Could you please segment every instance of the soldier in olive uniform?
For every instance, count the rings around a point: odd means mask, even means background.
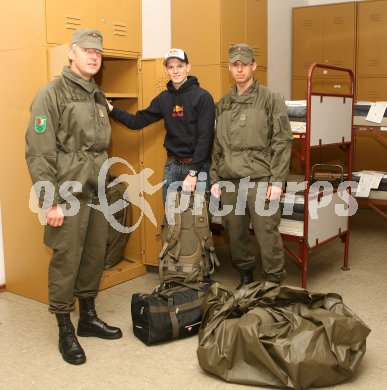
[[[104,92],[96,85],[93,76],[100,70],[102,59],[102,34],[96,30],[81,29],[74,32],[69,54],[70,66],[65,66],[62,75],[40,89],[32,102],[30,119],[26,135],[26,160],[34,184],[44,181],[52,184],[52,194],[45,191],[38,194],[40,207],[46,207],[46,224],[44,234],[44,243],[53,250],[48,275],[49,312],[55,313],[59,328],[59,349],[64,360],[71,364],[83,364],[86,360],[86,356],[75,335],[75,331],[70,318],[70,312],[75,309],[75,297],[79,300],[80,315],[77,332],[78,336],[93,336],[106,339],[116,339],[122,337],[121,329],[108,325],[98,318],[95,310],[94,301],[98,291],[104,265],[104,258],[108,233],[108,222],[101,211],[87,205],[98,204],[98,176],[101,166],[108,158],[107,150],[110,142],[111,131]],[[60,189],[62,184],[68,181],[79,182],[70,193],[79,202],[80,210],[73,216],[64,216],[63,205],[74,207],[74,198],[67,198]],[[52,205],[46,206],[47,196],[51,196]]]
[[[233,211],[224,217],[223,223],[230,240],[230,248],[233,265],[240,271],[241,280],[238,288],[254,281],[253,272],[255,265],[254,249],[249,237],[249,226],[251,221],[261,252],[262,270],[268,281],[279,283],[285,277],[283,244],[278,229],[280,221],[280,208],[272,216],[257,212],[257,204],[261,201],[266,212],[270,201],[278,202],[288,173],[291,154],[291,144],[292,136],[285,103],[280,95],[259,84],[253,77],[256,65],[252,48],[246,44],[236,44],[229,49],[229,69],[236,83],[229,94],[225,95],[217,105],[216,118],[216,133],[213,150],[211,172],[211,191],[214,196],[221,197],[222,205],[232,205]],[[235,192],[227,192],[218,181],[231,181],[235,186]],[[238,193],[239,201],[245,196],[246,206],[242,213],[237,205]],[[241,189],[242,178],[247,178],[250,184]]]

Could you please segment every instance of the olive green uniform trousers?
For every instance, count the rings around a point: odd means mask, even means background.
[[[251,269],[255,268],[255,252],[253,244],[250,239],[249,228],[251,223],[258,243],[260,247],[262,270],[268,281],[279,282],[285,277],[286,273],[284,269],[284,254],[282,240],[278,228],[280,222],[281,214],[280,207],[272,216],[260,215],[263,209],[267,214],[268,210],[269,202],[264,200],[267,188],[267,178],[258,180],[252,181],[249,184],[254,184],[254,188],[241,188],[237,180],[231,181],[236,187],[234,192],[228,192],[222,189],[221,202],[223,207],[232,206],[232,211],[222,219],[225,230],[229,237],[229,243],[232,262],[235,267],[239,269]],[[272,207],[277,205],[273,202]]]
[[[75,297],[95,297],[98,292],[104,266],[104,259],[108,234],[108,222],[101,211],[89,207],[87,203],[98,203],[98,198],[94,201],[80,199],[80,211],[74,216],[65,216],[63,226],[57,227],[45,226],[44,243],[54,250],[49,266],[48,279],[49,311],[53,313],[66,313],[75,310]]]

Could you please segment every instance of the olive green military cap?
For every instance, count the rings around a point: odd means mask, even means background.
[[[72,40],[71,44],[77,44],[83,48],[94,49],[98,50],[103,51],[102,42],[103,38],[101,32],[91,29],[78,29],[73,32],[72,36]]]
[[[240,61],[245,64],[247,64],[251,63],[254,59],[254,53],[252,47],[249,45],[244,43],[240,43],[232,46],[229,49],[229,62],[232,64],[239,60]]]

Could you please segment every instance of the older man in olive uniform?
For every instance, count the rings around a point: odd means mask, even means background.
[[[104,92],[96,85],[93,76],[100,70],[102,58],[102,35],[97,30],[79,29],[74,32],[69,54],[70,66],[65,66],[61,76],[49,83],[39,90],[31,106],[31,115],[26,135],[26,159],[33,183],[48,182],[52,184],[52,190],[39,193],[39,205],[46,208],[46,222],[44,237],[45,244],[53,249],[48,276],[49,312],[55,313],[59,327],[59,349],[64,360],[71,364],[80,364],[86,362],[86,356],[77,339],[70,317],[70,312],[75,309],[75,297],[79,300],[80,316],[77,332],[78,336],[93,336],[108,339],[116,339],[122,337],[121,329],[108,325],[99,319],[95,311],[94,300],[97,294],[103,270],[108,230],[108,222],[102,213],[87,204],[98,204],[98,176],[101,167],[108,157],[107,151],[110,141],[111,131]],[[61,185],[69,181],[78,182],[70,193],[74,197],[66,197],[60,189]],[[72,216],[64,216],[64,206],[75,207],[74,196],[80,206],[79,212]],[[49,194],[52,201],[48,208],[46,204]]]
[[[223,206],[232,206],[232,212],[224,217],[224,226],[229,235],[231,255],[233,264],[240,272],[241,279],[238,288],[254,281],[253,272],[255,265],[254,249],[249,237],[249,226],[251,221],[260,248],[263,273],[269,281],[280,283],[285,276],[283,245],[278,229],[280,218],[280,208],[271,216],[268,209],[270,200],[278,202],[288,173],[291,151],[292,136],[284,100],[280,95],[259,84],[253,77],[256,65],[252,48],[246,44],[236,44],[229,49],[229,69],[236,82],[230,93],[223,97],[218,104],[216,114],[217,118],[216,133],[212,157],[211,176],[211,191],[214,196],[221,197]],[[231,181],[235,186],[235,191],[227,191],[219,181]]]

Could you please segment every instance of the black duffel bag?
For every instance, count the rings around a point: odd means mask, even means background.
[[[146,344],[149,345],[159,342],[173,339],[186,337],[197,333],[201,323],[201,306],[204,298],[208,291],[210,286],[210,282],[204,282],[188,283],[177,281],[169,281],[171,282],[161,284],[150,294],[135,293],[132,295],[131,310],[133,325],[133,331],[135,335]]]

